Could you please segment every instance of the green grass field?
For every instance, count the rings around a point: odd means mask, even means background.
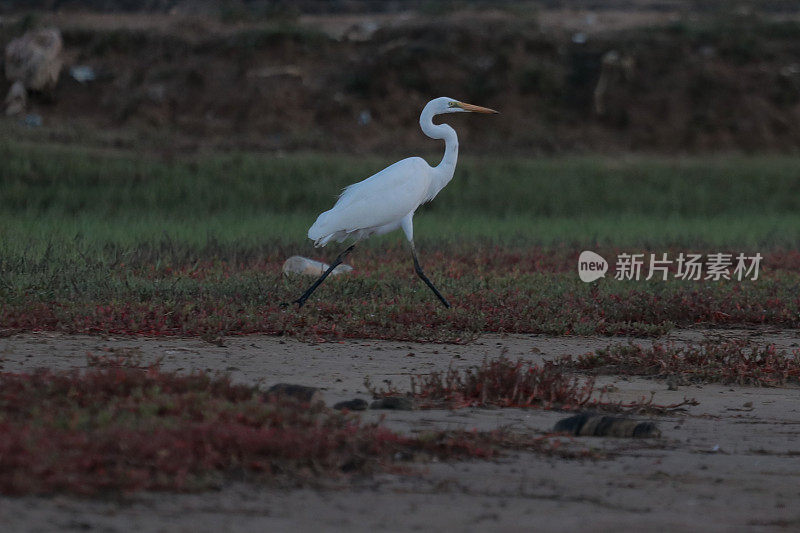
[[[800,158],[781,156],[738,156],[697,158],[625,157],[580,157],[535,159],[462,157],[454,180],[432,203],[421,208],[416,219],[418,240],[438,243],[468,243],[480,238],[505,243],[552,245],[561,243],[623,246],[695,244],[734,246],[796,246],[800,231]],[[86,150],[71,147],[23,145],[7,141],[0,146],[0,225],[4,247],[23,240],[26,247],[73,240],[77,236],[90,243],[130,246],[164,237],[199,246],[211,239],[250,246],[275,242],[300,248],[305,245],[305,231],[318,213],[330,207],[343,186],[364,178],[392,162],[393,158],[306,154],[283,156],[234,154],[163,161],[153,156]]]
[[[234,154],[172,158],[55,146],[38,146],[6,140],[0,147],[0,315],[7,329],[50,329],[165,333],[246,332],[335,334],[452,340],[486,331],[658,334],[677,324],[697,323],[794,325],[798,322],[796,256],[800,231],[800,159],[783,156],[664,158],[660,157],[462,158],[452,183],[431,204],[420,209],[414,222],[417,241],[426,270],[457,305],[449,313],[435,307],[426,288],[415,279],[400,232],[369,241],[351,258],[357,275],[327,283],[314,297],[312,309],[290,315],[278,305],[295,297],[309,281],[280,275],[282,260],[295,253],[330,259],[339,247],[315,250],[304,234],[318,213],[330,207],[341,188],[382,168],[394,158],[309,154],[278,156]],[[765,278],[749,287],[728,283],[625,283],[607,279],[588,286],[577,280],[573,265],[578,253],[586,247],[612,254],[621,250],[639,252],[718,251],[766,253]]]

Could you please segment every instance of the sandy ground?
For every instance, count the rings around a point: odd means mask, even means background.
[[[433,531],[555,531],[635,529],[639,530],[706,531],[800,529],[800,387],[764,388],[705,385],[680,386],[672,392],[662,380],[607,378],[600,383],[613,383],[618,389],[610,399],[634,399],[655,391],[658,403],[674,403],[688,396],[701,402],[685,412],[656,418],[664,437],[651,440],[576,438],[581,444],[616,452],[610,460],[566,460],[515,451],[498,460],[427,464],[411,475],[381,475],[324,488],[282,489],[236,483],[214,492],[190,495],[142,494],[123,501],[84,500],[68,497],[40,498],[0,498],[0,522],[2,531],[88,530],[93,531]],[[87,351],[97,354],[106,348],[137,347],[146,361],[161,358],[165,369],[208,369],[229,372],[236,381],[264,384],[290,382],[322,387],[327,403],[359,397],[369,399],[362,383],[367,375],[377,385],[386,380],[406,389],[409,375],[480,363],[483,357],[499,355],[537,359],[584,353],[622,339],[530,336],[487,336],[472,344],[461,346],[379,341],[356,341],[310,344],[295,340],[260,336],[228,338],[221,347],[196,339],[106,338],[37,333],[0,339],[0,366],[3,371],[22,371],[41,366],[56,368],[84,367]],[[548,431],[564,413],[513,409],[468,409],[457,411],[365,412],[367,419],[386,414],[386,424],[397,430],[510,427],[515,431],[537,434]],[[738,330],[714,331],[685,330],[672,333],[669,338],[678,342],[701,339],[706,335],[746,337],[792,349],[800,344],[799,332]]]

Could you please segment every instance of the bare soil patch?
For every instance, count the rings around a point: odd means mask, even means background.
[[[798,495],[797,456],[800,452],[800,388],[793,386],[771,388],[707,384],[670,386],[663,380],[603,375],[597,383],[613,386],[609,399],[630,400],[654,395],[659,403],[676,403],[689,396],[700,402],[683,412],[655,418],[663,437],[643,440],[579,437],[574,442],[610,453],[606,460],[569,460],[517,451],[497,460],[413,465],[409,475],[389,474],[337,482],[328,486],[280,489],[236,483],[214,492],[189,495],[146,493],[117,502],[66,498],[0,498],[0,520],[12,531],[34,531],[48,529],[157,530],[301,530],[320,529],[349,531],[458,529],[467,531],[548,529],[565,531],[583,527],[590,518],[595,529],[719,530],[798,527],[800,517],[793,503]],[[479,364],[483,358],[503,355],[536,361],[585,353],[624,339],[531,336],[486,336],[467,346],[378,341],[349,341],[316,344],[265,336],[230,337],[220,346],[194,338],[105,338],[44,333],[16,335],[0,340],[0,363],[3,371],[25,371],[40,367],[59,369],[86,367],[86,353],[102,354],[123,348],[137,348],[146,362],[161,359],[164,370],[210,369],[230,373],[235,382],[264,385],[285,382],[322,387],[326,404],[358,397],[370,400],[362,383],[367,376],[376,384],[388,380],[401,389],[408,387],[408,376]],[[534,435],[548,432],[565,413],[532,409],[462,409],[411,411],[365,411],[365,421],[384,417],[388,427],[408,433],[433,429],[493,429],[504,427]],[[730,339],[749,338],[790,351],[800,340],[795,330],[676,330],[666,338],[682,344],[714,336]]]
[[[35,24],[61,28],[65,40],[65,68],[55,92],[42,99],[34,95],[29,111],[42,116],[42,136],[69,142],[88,138],[105,147],[136,147],[149,138],[148,146],[172,154],[211,146],[232,149],[306,150],[311,149],[356,152],[430,150],[429,141],[416,128],[420,108],[432,97],[443,95],[497,108],[504,114],[489,128],[476,122],[457,121],[463,143],[473,152],[674,151],[795,150],[800,142],[798,124],[798,69],[795,46],[799,29],[796,9],[739,11],[721,4],[695,11],[660,4],[589,10],[578,5],[563,9],[476,10],[388,13],[308,14],[297,17],[230,20],[213,14],[43,12],[34,17]],[[17,13],[0,26],[0,47],[19,36],[30,20]],[[71,66],[92,68],[97,78],[82,84],[68,73]],[[0,79],[0,91],[5,95],[11,83]],[[12,128],[19,119],[4,120]],[[18,134],[33,135],[23,127]]]

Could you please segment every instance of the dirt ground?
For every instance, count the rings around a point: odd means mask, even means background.
[[[794,2],[750,3],[748,7],[716,2],[702,8],[681,2],[630,1],[617,3],[561,2],[508,9],[447,9],[437,14],[416,11],[323,13],[309,12],[296,17],[245,17],[233,20],[212,12],[93,12],[82,2],[70,2],[74,7],[30,13],[19,9],[0,16],[0,47],[4,48],[30,25],[60,28],[64,44],[64,68],[56,88],[44,94],[31,93],[26,113],[0,120],[13,136],[111,148],[150,149],[169,157],[211,149],[283,151],[318,150],[354,153],[429,151],[432,145],[417,129],[420,108],[434,96],[445,95],[501,110],[502,114],[488,128],[485,122],[465,120],[457,126],[463,145],[473,153],[528,154],[644,151],[662,153],[753,151],[795,152],[800,144],[800,73],[795,44],[800,34],[800,12]],[[94,79],[81,81],[71,73],[74,66],[94,73]],[[6,95],[12,83],[0,74],[0,95]]]
[[[332,484],[326,488],[277,488],[238,483],[213,492],[187,495],[143,494],[123,500],[86,500],[61,496],[49,498],[0,498],[0,519],[4,531],[90,530],[103,531],[296,531],[327,530],[350,531],[513,531],[635,528],[639,530],[730,530],[799,529],[800,511],[795,503],[800,495],[800,389],[692,385],[670,390],[664,381],[610,377],[599,382],[617,385],[610,399],[635,399],[654,391],[657,403],[671,403],[694,397],[700,403],[684,412],[656,418],[663,437],[645,440],[578,438],[577,443],[615,452],[605,460],[567,460],[514,451],[497,460],[418,465],[410,475],[385,474]],[[536,360],[590,351],[621,339],[535,336],[486,336],[469,345],[443,345],[377,341],[314,343],[263,336],[228,338],[221,347],[196,339],[162,338],[106,338],[43,333],[19,335],[0,340],[0,365],[3,371],[26,371],[36,367],[67,368],[86,366],[86,352],[99,353],[105,348],[137,347],[146,361],[161,359],[165,369],[211,369],[230,373],[235,381],[268,385],[281,381],[322,387],[327,403],[358,397],[369,399],[362,382],[367,375],[377,385],[388,379],[400,388],[407,387],[409,375],[480,363],[483,357],[502,354]],[[564,412],[511,409],[467,409],[456,411],[366,411],[368,420],[384,415],[386,424],[396,430],[504,428],[535,435],[548,432]],[[677,342],[700,340],[705,336],[748,337],[785,348],[797,347],[800,337],[797,331],[678,330],[668,337]]]

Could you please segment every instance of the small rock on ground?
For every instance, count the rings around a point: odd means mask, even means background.
[[[346,409],[352,411],[359,411],[368,409],[368,404],[365,400],[356,398],[352,400],[339,402],[334,405],[333,408],[338,410],[342,410]]]
[[[412,410],[414,407],[411,399],[403,397],[386,397],[373,401],[370,407],[372,409]]]
[[[267,396],[271,395],[290,398],[301,402],[314,404],[322,402],[322,394],[320,390],[314,387],[299,385],[295,384],[279,383],[269,388],[266,394]]]
[[[554,428],[554,432],[567,433],[578,436],[598,436],[628,438],[638,438],[661,437],[661,432],[653,422],[644,422],[618,417],[598,415],[587,413],[583,413],[559,421]]]

